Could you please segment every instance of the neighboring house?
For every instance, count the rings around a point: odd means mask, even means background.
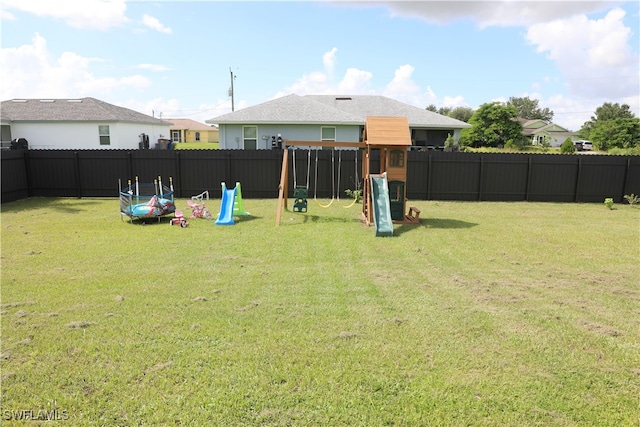
[[[524,139],[533,145],[542,145],[545,140],[549,143],[551,147],[560,147],[567,138],[573,139],[576,137],[576,133],[572,132],[565,128],[553,123],[548,123],[540,119],[534,119],[532,120],[521,118],[516,119],[521,123],[523,128],[522,133]]]
[[[394,117],[406,117],[410,128],[413,147],[432,148],[442,148],[448,135],[452,134],[458,140],[461,130],[472,126],[464,122],[382,96],[366,95],[341,96],[331,95],[312,95],[300,96],[293,94],[204,121],[209,124],[218,124],[220,133],[220,149],[268,149],[281,147],[278,140],[358,142],[362,140],[366,117],[371,116]]]
[[[208,125],[189,119],[179,119],[165,118],[165,120],[171,123],[170,130],[171,139],[173,143],[186,142],[198,142],[211,143],[219,141],[219,131],[217,127]]]
[[[13,139],[23,138],[27,140],[29,149],[137,149],[142,147],[144,139],[149,142],[149,148],[155,148],[158,141],[164,139],[168,140],[170,123],[132,110],[107,103],[93,98],[87,97],[78,99],[15,99],[2,102],[0,106],[2,113],[3,141],[5,133],[4,127],[7,122]]]
[[[12,139],[11,135],[10,120],[5,115],[0,108],[0,130],[1,130],[0,134],[1,138],[0,139],[0,148],[5,149],[10,148],[10,143]]]

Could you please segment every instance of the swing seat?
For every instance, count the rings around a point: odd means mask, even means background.
[[[293,212],[307,212],[307,207],[308,203],[307,202],[308,193],[307,188],[302,186],[295,187],[294,193],[295,203],[294,201]]]
[[[308,196],[308,192],[306,187],[302,186],[297,186],[294,191],[294,198],[302,198],[306,199]]]

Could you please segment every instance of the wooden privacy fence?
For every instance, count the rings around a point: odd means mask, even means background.
[[[1,152],[2,203],[30,197],[117,197],[119,179],[125,187],[127,180],[138,176],[141,182],[151,182],[160,175],[165,183],[172,176],[177,197],[184,199],[208,189],[213,197],[221,197],[221,181],[230,186],[241,181],[244,198],[277,198],[282,158],[282,150],[12,150]],[[626,194],[640,194],[640,156],[474,153],[424,152],[408,151],[407,197],[414,200],[513,201],[574,202],[603,202],[608,196],[621,203]],[[298,185],[306,185],[309,178],[309,195],[327,199],[338,192],[341,198],[346,198],[345,189],[355,190],[362,179],[360,170],[355,168],[355,150],[344,150],[339,160],[337,154],[323,149],[318,152],[312,151],[310,162],[307,150],[297,150],[295,174],[290,173],[290,190],[295,179]],[[379,170],[379,155],[374,151],[371,164],[371,171]],[[337,181],[339,167],[341,182]],[[359,155],[358,168],[362,165]]]

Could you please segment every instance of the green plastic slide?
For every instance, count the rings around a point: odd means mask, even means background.
[[[388,183],[386,173],[379,175],[370,175],[373,214],[376,230],[376,237],[393,236],[393,224],[391,216]]]

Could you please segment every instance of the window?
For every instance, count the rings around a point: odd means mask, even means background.
[[[175,130],[173,131],[172,132],[172,141],[175,142],[180,142],[180,132],[179,130]]]
[[[324,141],[330,141],[335,142],[336,140],[336,128],[334,127],[321,127],[321,140]]]
[[[257,126],[243,126],[243,148],[246,149],[253,150],[257,149]]]
[[[195,139],[196,141],[200,141],[200,132],[195,132]]]
[[[100,145],[110,145],[110,135],[109,126],[107,125],[99,125],[99,137]]]
[[[393,150],[390,152],[389,159],[389,167],[404,167],[404,152],[401,150]]]

